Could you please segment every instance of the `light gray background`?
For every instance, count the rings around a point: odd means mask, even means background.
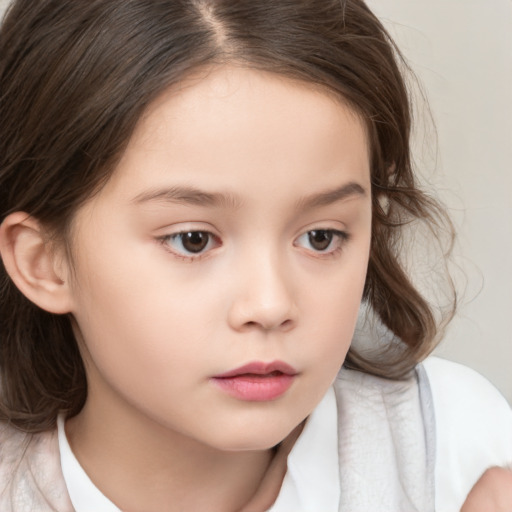
[[[437,149],[431,132],[424,133],[421,122],[416,133],[417,161],[419,166],[430,173],[429,178],[449,208],[459,232],[459,243],[456,260],[466,273],[467,281],[464,301],[443,342],[437,352],[444,357],[465,363],[487,376],[512,402],[512,92],[512,0],[368,0],[369,5],[383,20],[423,83],[437,128]],[[8,4],[8,0],[0,0],[0,11]]]
[[[368,4],[385,23],[421,81],[426,92],[437,129],[437,150],[430,154],[424,145],[436,143],[431,133],[423,134],[421,123],[417,132],[418,164],[430,171],[429,181],[435,185],[449,209],[459,234],[456,262],[462,267],[466,275],[465,295],[459,311],[437,353],[444,357],[465,363],[484,374],[512,401],[512,0],[368,0]],[[459,278],[459,287],[465,284]]]

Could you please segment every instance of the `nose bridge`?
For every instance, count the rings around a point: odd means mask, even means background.
[[[236,265],[236,272],[234,277],[236,284],[236,289],[230,316],[231,321],[235,327],[258,326],[266,330],[282,327],[289,327],[295,320],[295,303],[292,288],[292,281],[290,273],[290,267],[286,260],[284,253],[274,244],[260,242],[257,246],[246,252]]]

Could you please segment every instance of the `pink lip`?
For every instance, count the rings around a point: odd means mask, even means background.
[[[252,362],[219,375],[214,376],[212,380],[218,387],[228,394],[238,399],[248,401],[268,401],[276,399],[283,395],[291,386],[297,374],[296,370],[286,363],[279,361],[275,361],[270,363],[258,362]]]

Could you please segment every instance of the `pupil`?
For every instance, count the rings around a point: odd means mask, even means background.
[[[208,234],[203,232],[191,232],[182,234],[182,242],[183,246],[188,252],[195,253],[201,252],[206,246],[208,242]]]
[[[308,236],[311,246],[317,250],[322,251],[327,249],[331,243],[333,236],[331,232],[323,230],[315,230],[310,232]]]

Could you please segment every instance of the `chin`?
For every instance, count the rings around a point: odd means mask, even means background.
[[[268,422],[268,424],[259,423],[249,427],[241,427],[238,424],[237,428],[226,429],[221,432],[212,443],[218,449],[224,451],[261,451],[273,448],[284,440],[295,428],[297,424],[276,425],[277,422]]]

